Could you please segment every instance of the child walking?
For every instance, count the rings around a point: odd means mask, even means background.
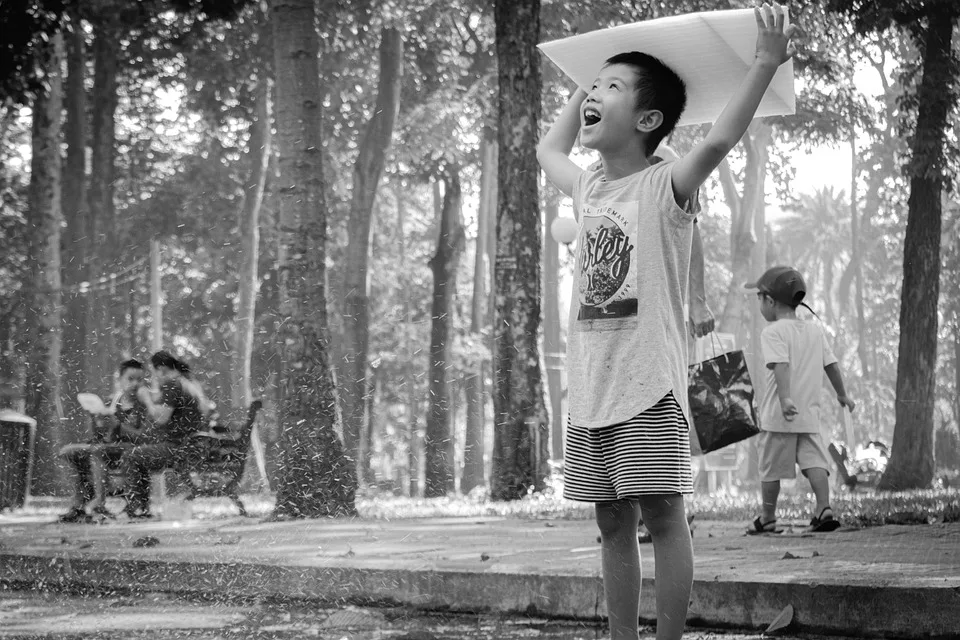
[[[810,483],[816,499],[815,513],[809,528],[817,532],[835,531],[841,524],[834,518],[829,499],[829,457],[822,433],[820,396],[824,371],[832,385],[840,404],[852,412],[856,404],[847,396],[838,362],[818,325],[798,318],[796,311],[806,294],[806,286],[800,273],[786,265],[769,268],[755,283],[747,284],[748,288],[756,289],[762,315],[769,323],[761,333],[761,349],[764,362],[766,383],[760,400],[759,469],[761,484],[762,511],[747,530],[749,534],[778,533],[776,510],[781,480],[795,478],[797,465]]]
[[[651,164],[648,158],[676,125],[686,105],[686,88],[680,77],[657,58],[636,51],[617,54],[603,64],[589,93],[578,90],[538,146],[538,159],[547,177],[564,193],[572,197],[579,224],[574,289],[567,349],[569,421],[565,446],[565,498],[594,503],[601,536],[602,570],[612,640],[637,640],[641,575],[637,529],[641,517],[653,539],[656,571],[657,640],[675,640],[682,637],[693,578],[692,546],[682,495],[692,493],[687,392],[687,361],[684,314],[695,213],[684,209],[699,187],[742,137],[778,67],[792,56],[793,25],[786,27],[783,7],[765,5],[755,10],[758,29],[756,56],[745,78],[703,141],[682,159]],[[596,169],[583,171],[568,157],[579,133],[582,146],[598,151],[602,164]]]

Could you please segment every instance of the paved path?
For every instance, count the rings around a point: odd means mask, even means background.
[[[519,612],[538,615],[590,619],[604,615],[596,524],[586,521],[473,517],[384,521],[341,520],[264,523],[244,518],[89,525],[50,524],[50,517],[30,516],[0,515],[0,579],[139,588],[149,590],[312,599],[334,603],[396,602],[432,610]],[[798,523],[779,536],[745,536],[743,523],[699,522],[694,537],[696,568],[689,623],[762,629],[789,603],[796,609],[795,621],[801,630],[871,637],[924,638],[960,638],[960,524],[888,526],[821,534],[805,533]],[[643,544],[644,590],[642,617],[654,618],[652,546]],[[149,548],[134,545],[150,536],[159,543]]]

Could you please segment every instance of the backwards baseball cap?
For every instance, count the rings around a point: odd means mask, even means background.
[[[798,306],[802,303],[806,293],[806,286],[802,276],[797,270],[787,266],[775,266],[768,269],[757,281],[745,284],[746,289],[757,289],[760,293],[764,293],[779,302],[792,307]]]

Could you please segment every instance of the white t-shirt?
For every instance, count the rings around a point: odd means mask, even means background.
[[[598,428],[623,422],[652,407],[672,390],[690,424],[687,390],[687,350],[684,314],[695,213],[688,213],[676,204],[671,180],[672,162],[662,162],[624,178],[606,182],[601,171],[584,171],[574,185],[573,200],[579,227],[567,350],[568,396],[571,423],[588,428]]]
[[[764,431],[795,433],[818,433],[821,426],[821,393],[823,385],[825,367],[837,361],[820,327],[816,324],[798,319],[781,319],[767,325],[761,332],[761,347],[765,368],[765,386],[760,402],[760,427]],[[773,365],[779,363],[789,363],[791,383],[790,396],[798,410],[798,414],[789,422],[784,419],[780,405]]]

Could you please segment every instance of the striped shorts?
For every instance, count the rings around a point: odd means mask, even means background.
[[[693,490],[690,456],[689,428],[676,399],[671,391],[655,405],[630,420],[610,426],[594,429],[568,424],[564,450],[564,498],[584,502],[605,502],[652,494],[691,494]]]

